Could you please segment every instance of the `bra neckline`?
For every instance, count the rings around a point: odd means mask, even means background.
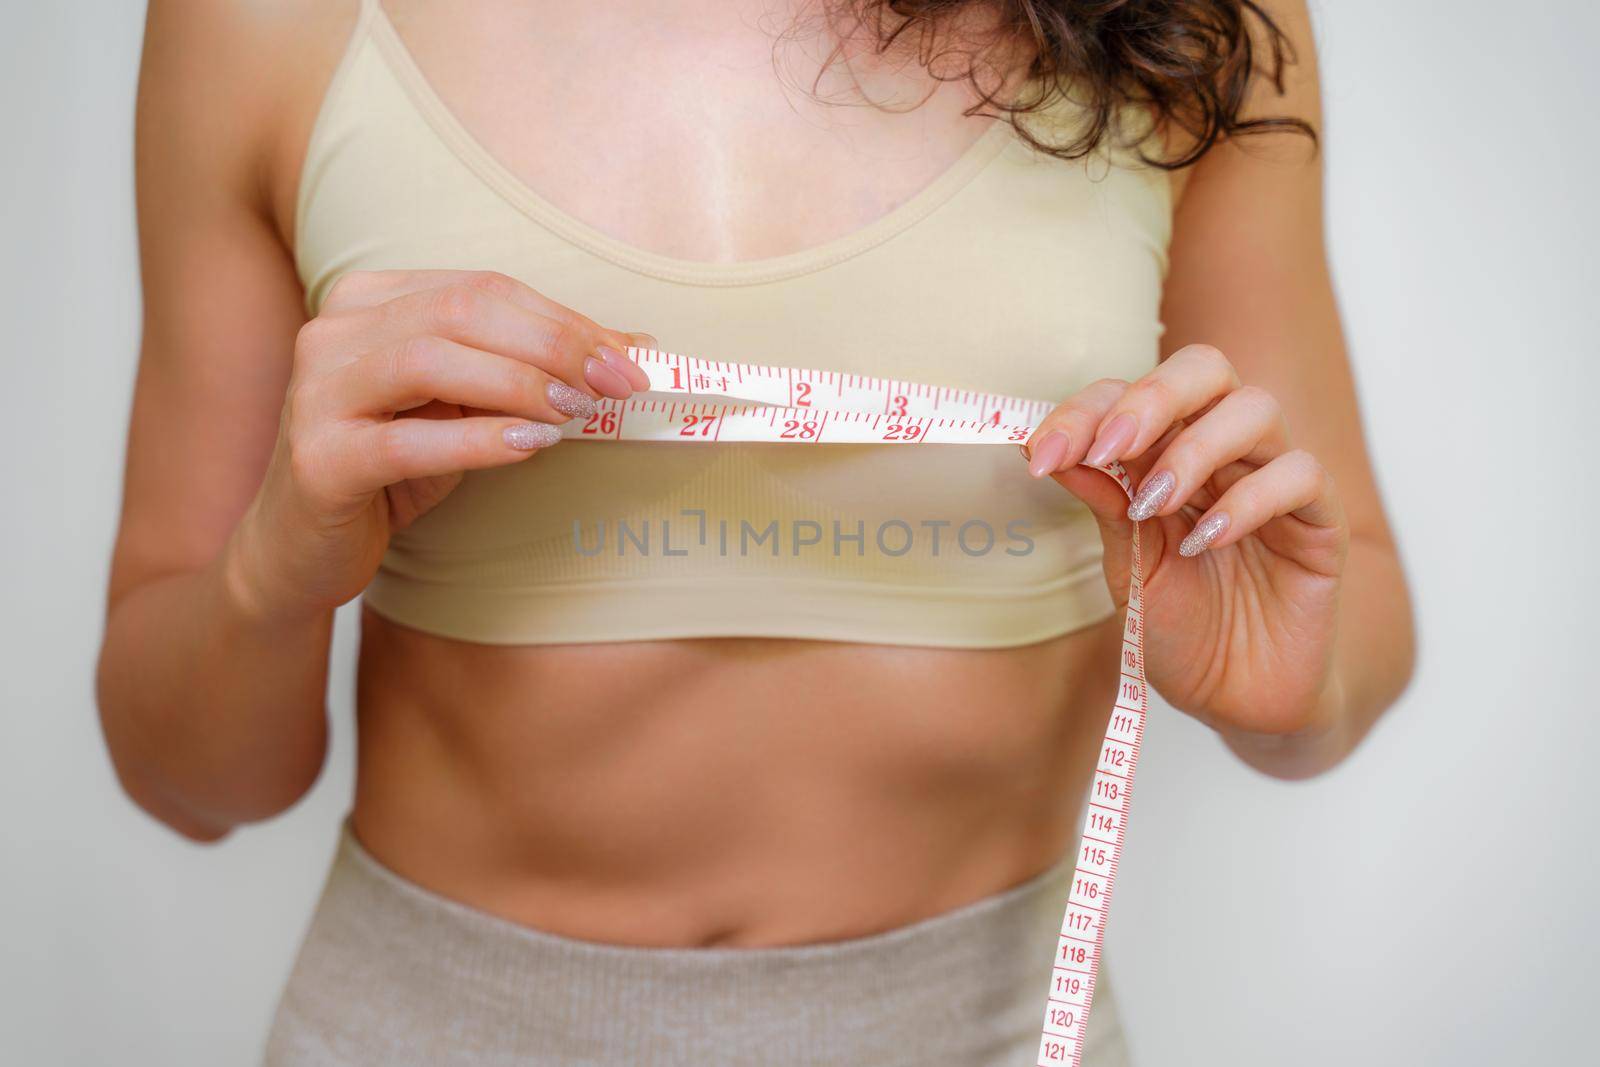
[[[369,0],[371,32],[388,67],[426,123],[463,165],[505,202],[564,240],[592,254],[634,272],[682,284],[710,286],[733,286],[762,284],[811,273],[859,255],[909,229],[956,195],[1016,140],[1009,121],[995,120],[949,167],[907,199],[863,227],[818,245],[779,256],[727,262],[691,260],[659,254],[609,235],[560,208],[509,170],[458,118],[428,80],[379,0]]]

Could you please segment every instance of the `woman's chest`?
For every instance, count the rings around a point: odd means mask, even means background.
[[[594,50],[570,4],[543,5],[537,46],[485,15],[508,5],[493,3],[466,13],[435,60],[470,108],[445,100],[380,7],[370,6],[325,97],[306,153],[297,197],[295,255],[314,312],[335,278],[349,270],[428,267],[499,270],[609,327],[653,333],[668,348],[712,359],[809,366],[1056,400],[1101,376],[1137,377],[1155,363],[1171,208],[1169,180],[1163,172],[1057,160],[1030,152],[1003,123],[961,146],[972,126],[937,98],[908,116],[861,110],[857,140],[889,162],[869,167],[814,142],[795,155],[780,147],[793,130],[758,90],[740,95],[732,87],[776,84],[770,65],[752,73],[750,43],[664,21],[657,50],[605,71],[609,96],[569,65]],[[727,51],[722,61],[675,66],[686,35]],[[564,103],[531,108],[510,98],[538,90]],[[507,116],[538,119],[524,136],[504,129]],[[912,122],[922,124],[920,156],[901,141]],[[414,14],[421,32],[439,8],[425,3]],[[697,113],[674,95],[692,90],[705,105]],[[537,52],[559,38],[575,42],[565,53]],[[537,86],[526,79],[568,75],[571,83]],[[599,143],[581,131],[611,130]]]
[[[842,45],[821,20],[749,0],[678,0],[649,7],[567,0],[531,5],[500,0],[465,5],[389,0],[378,33],[390,38],[467,132],[520,181],[560,209],[635,247],[690,260],[727,262],[783,255],[840,237],[895,209],[944,172],[981,136],[987,121],[966,116],[974,95],[962,82],[939,82],[909,56],[881,55],[861,42]]]
[[[433,91],[388,23],[377,21],[358,37],[328,95],[307,154],[299,198],[296,261],[314,312],[334,280],[347,271],[416,268],[497,270],[521,279],[546,296],[612,328],[652,333],[666,349],[714,360],[816,368],[1055,401],[1104,376],[1138,378],[1156,363],[1170,212],[1168,180],[1161,172],[1065,162],[1031,153],[1005,126],[995,126],[909,199],[845,234],[786,254],[730,262],[673,256],[616,236],[550,200],[506,165]],[[639,511],[642,493],[710,511],[708,500],[762,516],[821,513],[899,517],[950,512],[1059,527],[1059,552],[1029,561],[1038,574],[1057,576],[1075,562],[1060,490],[1025,480],[1013,449],[934,458],[918,449],[776,454],[652,451],[647,471],[639,451],[622,446],[574,446],[512,471],[473,477],[403,539],[423,563],[536,542],[549,545],[551,575],[576,567],[569,541],[575,521]],[[655,204],[650,171],[629,174],[630,187]]]

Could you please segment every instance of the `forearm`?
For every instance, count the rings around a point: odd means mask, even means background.
[[[103,729],[116,771],[129,795],[143,808],[184,835],[207,841],[221,836],[236,824],[270,816],[289,806],[311,786],[320,770],[326,747],[325,689],[333,613],[308,619],[274,620],[254,611],[233,577],[233,543],[204,569],[155,578],[123,593],[110,612],[96,680]]]
[[[1222,729],[1223,740],[1242,760],[1266,774],[1287,779],[1306,778],[1325,771],[1344,759],[1362,740],[1380,716],[1398,697],[1410,680],[1416,651],[1411,604],[1402,568],[1392,543],[1353,537],[1344,574],[1334,658],[1319,706],[1308,711],[1306,729],[1287,734],[1264,734]]]

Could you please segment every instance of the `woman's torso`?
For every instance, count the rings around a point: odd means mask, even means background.
[[[1097,573],[1094,525],[1058,486],[1028,482],[1010,449],[657,449],[569,442],[500,475],[470,479],[396,543],[372,598],[397,618],[457,616],[453,626],[401,625],[370,607],[363,613],[355,830],[378,859],[415,882],[495,913],[571,937],[641,944],[780,944],[854,936],[908,923],[1021,882],[1067,848],[1115,678],[1116,625]],[[757,21],[758,4],[601,5],[578,3],[443,5],[418,0],[365,11],[331,92],[296,95],[307,132],[320,112],[302,178],[298,153],[285,153],[277,202],[314,306],[342,270],[437,266],[500,269],[611,327],[653,332],[665,347],[711,358],[822,367],[1058,400],[1100,376],[1134,377],[1154,363],[1170,193],[1161,175],[1102,172],[1095,183],[1056,160],[1026,160],[960,112],[968,100],[951,84],[913,111],[825,107],[777,81],[771,35],[788,17]],[[573,520],[600,524],[647,498],[651,515],[702,504],[702,497],[783,511],[774,519],[1022,517],[1040,525],[1036,557],[911,559],[913,585],[951,578],[960,595],[897,609],[916,646],[870,639],[890,624],[869,584],[853,594],[871,625],[848,641],[797,625],[775,637],[702,636],[732,562],[705,552],[685,561],[611,559],[563,584],[561,545]],[[526,622],[534,599],[487,607],[503,574],[537,577],[540,597],[570,596],[571,634]],[[669,620],[672,582],[687,591],[682,631],[630,621],[632,640],[606,640],[622,608]],[[875,95],[907,101],[927,84],[861,61]],[[987,574],[1001,586],[1059,585],[1056,599],[981,598]],[[794,84],[810,86],[815,45],[777,53]],[[884,567],[846,554],[807,572]],[[967,604],[994,616],[985,631],[963,632]],[[746,587],[755,599],[772,573],[755,573]],[[971,361],[951,365],[952,336]],[[507,628],[474,633],[483,616]]]

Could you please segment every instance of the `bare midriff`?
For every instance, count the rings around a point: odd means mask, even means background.
[[[1070,844],[1113,689],[1119,617],[1028,647],[992,650],[955,650],[788,640],[725,638],[584,645],[490,646],[442,639],[389,622],[368,609],[363,614],[355,832],[380,862],[427,889],[511,921],[579,940],[645,946],[788,945],[860,937],[928,918],[1020,883],[1057,862]]]

